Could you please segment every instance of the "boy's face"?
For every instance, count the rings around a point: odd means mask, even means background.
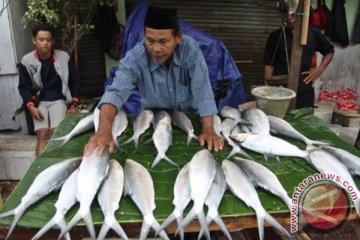
[[[284,14],[283,16],[283,20],[286,24],[287,27],[291,29],[293,29],[295,26],[295,14]]]
[[[159,64],[163,64],[170,59],[172,55],[177,44],[181,41],[182,35],[180,32],[174,37],[172,29],[154,29],[145,27],[145,40],[144,40],[146,48],[148,52],[151,56],[154,61]]]
[[[35,37],[33,37],[33,44],[35,45],[36,49],[42,58],[43,57],[50,57],[54,44],[54,40],[52,35],[51,32],[47,31],[39,31]]]

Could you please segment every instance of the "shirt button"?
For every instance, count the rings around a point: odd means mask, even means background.
[[[172,89],[170,87],[169,91],[172,92]]]

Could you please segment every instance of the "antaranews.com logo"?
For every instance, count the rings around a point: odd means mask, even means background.
[[[313,227],[322,230],[328,230],[336,227],[340,225],[348,219],[350,213],[351,207],[350,201],[359,201],[356,191],[356,186],[351,186],[348,181],[337,175],[332,173],[316,173],[304,179],[298,186],[294,188],[294,192],[292,196],[292,204],[290,224],[290,231],[293,233],[298,231],[300,226],[307,224],[309,224]]]

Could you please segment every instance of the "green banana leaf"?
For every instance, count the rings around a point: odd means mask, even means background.
[[[139,147],[135,149],[133,144],[123,145],[110,156],[117,160],[123,165],[127,158],[136,160],[148,169],[154,181],[156,200],[155,198],[156,207],[154,214],[159,221],[163,221],[172,211],[173,185],[179,169],[163,160],[153,170],[149,167],[155,158],[157,151],[152,142],[145,144],[146,140],[150,139],[154,130],[150,129],[140,137]],[[59,149],[59,143],[55,141],[50,141],[44,153],[35,159],[28,171],[10,196],[1,210],[3,212],[13,209],[18,205],[38,173],[54,163],[73,157],[81,156],[85,145],[94,132],[90,131],[75,137]],[[270,158],[266,162],[262,155],[246,150],[256,161],[267,167],[275,173],[291,197],[293,190],[302,180],[317,172],[307,162],[300,158],[290,157],[281,157],[281,164],[274,158]],[[293,110],[286,116],[286,120],[302,133],[311,139],[316,140],[326,141],[335,146],[349,151],[359,156],[359,151],[339,138],[319,119],[312,115],[309,109]],[[41,228],[55,213],[54,204],[57,200],[58,192],[50,194],[30,207],[19,221],[17,226],[36,228]],[[202,148],[194,139],[189,146],[186,146],[186,134],[174,126],[173,131],[173,144],[167,152],[168,157],[182,166],[191,159],[194,154]],[[254,215],[254,211],[233,195],[227,190],[220,205],[219,211],[222,217],[232,217]],[[142,222],[142,215],[130,198],[126,196],[121,199],[119,211],[115,215],[120,223]],[[265,191],[258,189],[260,199],[265,209],[272,214],[289,212],[286,206],[280,199]],[[71,131],[78,121],[86,115],[86,113],[68,115],[56,130],[53,138],[62,136]],[[103,224],[103,213],[95,199],[92,206],[92,215],[95,224]],[[126,130],[118,139],[121,144],[133,134],[132,122],[136,116],[128,116],[129,124]],[[231,146],[225,145],[224,150],[219,152],[213,152],[215,159],[220,163],[231,151]],[[190,115],[196,134],[200,134],[201,125],[197,115]],[[75,205],[65,217],[68,222],[78,210],[79,205]],[[12,216],[0,220],[0,225],[9,225],[12,220]],[[287,139],[285,139],[303,149],[307,146],[304,143]],[[81,220],[77,225],[85,225]],[[191,210],[189,205],[185,212]],[[359,185],[359,178],[355,181]]]

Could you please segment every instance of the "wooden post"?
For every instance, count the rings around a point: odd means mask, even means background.
[[[74,49],[74,63],[77,69],[79,68],[78,51],[77,42],[78,44],[78,16],[79,15],[75,14],[74,19],[74,46],[75,44]]]
[[[308,28],[309,24],[309,20],[310,10],[311,0],[304,0],[304,10],[302,16],[302,21],[301,38],[301,45],[303,45],[303,46],[307,44]]]
[[[296,14],[295,19],[295,23],[293,35],[292,46],[289,75],[288,83],[288,87],[297,93],[298,83],[300,75],[300,68],[301,64],[302,52],[303,47],[300,43],[301,33],[302,19],[303,15],[299,13],[299,9],[301,13],[302,12],[304,8],[304,1],[307,1],[305,0],[300,0],[299,2],[298,9],[295,14]],[[298,97],[296,97],[290,102],[289,109],[290,110],[291,110],[295,108],[296,98]]]

